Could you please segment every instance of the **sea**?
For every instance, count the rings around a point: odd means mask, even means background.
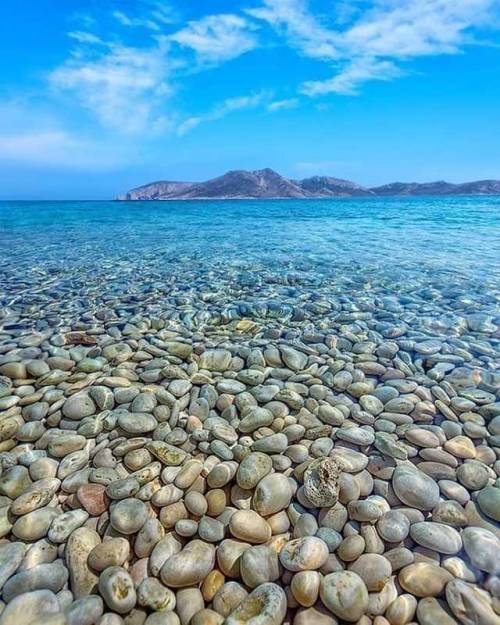
[[[459,196],[455,197],[398,197],[313,200],[112,201],[0,202],[0,322],[18,331],[92,320],[96,311],[110,309],[122,319],[135,315],[162,316],[192,329],[225,325],[235,319],[253,319],[263,330],[271,323],[293,333],[363,322],[370,318],[433,336],[460,336],[467,332],[469,321],[489,329],[483,337],[491,343],[500,319],[500,196]]]

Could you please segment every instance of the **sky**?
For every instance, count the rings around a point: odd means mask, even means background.
[[[107,199],[135,186],[156,180],[204,180],[234,169],[272,168],[288,177],[301,178],[316,174],[347,178],[368,186],[397,181],[500,179],[500,0],[24,0],[3,0],[0,6],[0,199]]]

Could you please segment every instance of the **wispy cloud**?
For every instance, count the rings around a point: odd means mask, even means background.
[[[190,117],[180,124],[177,130],[178,135],[183,135],[197,127],[202,123],[218,120],[233,112],[246,109],[256,108],[270,98],[271,93],[265,91],[261,91],[253,94],[231,98],[225,100],[210,111],[204,114]]]
[[[80,31],[72,31],[68,33],[69,37],[83,44],[102,44],[103,42],[99,37],[94,34],[90,32],[84,31],[78,30]]]
[[[169,62],[165,42],[146,48],[131,47],[119,43],[99,41],[99,46],[87,45],[80,46],[63,65],[52,72],[50,76],[50,82],[54,88],[65,91],[69,91],[78,99],[82,106],[90,110],[105,124],[125,132],[141,131],[150,126],[160,123],[162,117],[157,110],[160,101],[165,101],[173,90],[168,81],[169,71]]]
[[[232,14],[208,15],[200,20],[190,22],[183,28],[168,37],[169,39],[186,48],[193,50],[200,61],[209,63],[226,61],[239,56],[257,47],[257,41],[253,33],[254,27],[243,17]]]
[[[266,109],[271,112],[274,112],[296,108],[299,104],[299,98],[289,98],[287,99],[276,100],[269,103]]]
[[[307,81],[301,85],[301,92],[306,95],[313,96],[317,96],[332,93],[336,93],[340,95],[358,95],[360,85],[370,80],[387,81],[399,76],[402,72],[393,62],[363,57],[346,65],[340,72],[329,79],[321,81]]]
[[[264,0],[262,7],[247,9],[247,14],[259,20],[265,21],[287,37],[290,44],[306,55],[315,58],[332,59],[337,58],[336,39],[336,33],[326,28],[322,24],[308,9],[305,0]]]
[[[493,8],[498,7],[498,0],[376,0],[362,11],[353,1],[347,7],[344,2],[336,13],[332,13],[327,24],[314,15],[305,0],[263,0],[261,6],[248,11],[254,18],[266,21],[280,34],[284,34],[289,44],[301,54],[330,63],[335,72],[331,78],[321,81],[306,81],[301,88],[302,93],[313,96],[330,93],[353,95],[359,93],[360,85],[371,80],[391,80],[405,73],[404,61],[421,56],[440,54],[455,54],[461,52],[464,46],[473,41],[472,28],[486,26],[491,21]]]
[[[132,27],[140,27],[148,29],[155,31],[160,31],[161,29],[160,25],[152,19],[132,17],[128,15],[122,11],[116,10],[112,14],[115,19],[121,24],[125,26]]]
[[[111,30],[89,16],[69,33],[71,44],[66,61],[50,73],[49,79],[55,94],[70,94],[72,103],[77,102],[99,119],[104,126],[126,133],[151,134],[168,131],[183,135],[202,123],[219,119],[236,110],[251,109],[261,105],[274,114],[298,106],[300,94],[312,97],[330,94],[357,95],[368,81],[391,81],[412,70],[410,60],[423,56],[461,53],[480,30],[492,22],[499,0],[343,0],[332,7],[329,14],[317,13],[314,0],[253,0],[253,8],[235,9],[231,13],[209,14],[181,24],[170,5],[160,0],[141,0],[135,4],[135,13],[120,8],[111,13],[106,12],[107,20],[111,17]],[[181,109],[173,96],[187,83],[186,76],[209,69],[257,49],[283,42],[297,53],[329,68],[329,77],[318,79],[312,71],[296,88],[297,96],[284,97],[273,84],[276,95],[263,97],[266,85],[257,94],[229,99],[203,114],[193,114]],[[290,94],[290,85],[286,84],[286,93]]]

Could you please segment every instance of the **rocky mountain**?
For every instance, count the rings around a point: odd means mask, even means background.
[[[219,177],[193,185],[183,193],[183,198],[298,198],[303,197],[303,191],[294,182],[283,177],[271,169],[265,169],[252,171],[238,170],[230,171]]]
[[[481,195],[493,195],[500,194],[500,181],[496,180],[483,180],[465,183],[455,184],[444,181],[438,181],[427,183],[404,183],[398,182],[372,188],[371,191],[376,195],[388,196],[391,195],[414,196],[427,195],[472,195],[476,194]]]
[[[348,180],[341,179],[325,176],[314,176],[302,180],[294,181],[302,190],[315,196],[327,197],[330,196],[344,196],[373,195],[372,191],[353,182]]]
[[[157,181],[138,187],[118,196],[116,200],[153,200],[166,199],[172,196],[177,197],[193,185],[193,183],[186,182],[164,181]]]
[[[317,198],[371,196],[388,196],[459,195],[473,194],[492,195],[500,194],[500,180],[486,180],[457,184],[441,181],[426,183],[409,183],[397,182],[370,188],[364,187],[352,181],[325,176],[315,176],[299,180],[293,180],[285,178],[273,170],[267,168],[253,171],[239,170],[229,171],[221,176],[202,182],[157,181],[138,187],[118,196],[116,200],[226,199]]]

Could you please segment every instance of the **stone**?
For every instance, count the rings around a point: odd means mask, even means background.
[[[0,625],[37,625],[41,622],[48,622],[49,618],[60,613],[60,606],[56,594],[48,590],[35,590],[37,591],[27,592],[14,598],[3,610],[0,616]]]
[[[305,537],[291,540],[284,545],[279,554],[281,564],[288,570],[295,572],[306,570],[313,570],[320,569],[322,565],[326,562],[329,553],[328,548],[325,542],[319,538],[312,536]]]
[[[326,507],[333,506],[337,501],[339,493],[339,482],[342,471],[342,463],[334,458],[318,458],[309,464],[304,474],[304,492],[306,496],[312,504],[318,507]]]
[[[392,485],[397,496],[404,504],[422,510],[431,510],[439,503],[439,487],[435,481],[418,469],[412,468],[407,465],[399,465],[394,471],[392,479]]]
[[[446,599],[450,609],[463,625],[494,625],[499,622],[499,615],[493,610],[491,596],[485,591],[472,584],[469,584],[461,580],[455,579],[446,586]]]
[[[495,575],[500,573],[500,539],[488,530],[477,527],[465,527],[462,533],[462,537],[464,549],[471,563],[480,570]]]
[[[215,550],[213,546],[200,540],[195,539],[188,543],[183,550],[178,553],[171,555],[166,561],[161,569],[160,576],[163,583],[167,586],[175,588],[181,588],[201,583],[213,568],[215,561]]]
[[[410,535],[413,540],[420,545],[439,553],[452,554],[458,553],[462,547],[462,540],[458,531],[451,527],[440,523],[426,521],[412,524],[410,530]]]
[[[65,558],[69,572],[70,586],[75,599],[83,597],[95,591],[97,587],[98,577],[89,567],[87,562],[89,554],[96,545],[100,543],[100,538],[97,532],[85,527],[82,527],[75,530],[68,539],[65,550]]]
[[[120,614],[125,614],[131,611],[136,604],[137,597],[133,581],[129,573],[121,567],[115,566],[111,566],[104,570],[99,577],[99,591],[107,606],[111,610]]]
[[[366,553],[359,556],[356,561],[349,565],[349,570],[354,572],[359,575],[364,582],[369,592],[380,592],[392,575],[392,569],[390,561],[382,555],[374,553]]]
[[[434,564],[426,562],[418,562],[405,567],[399,572],[398,579],[402,587],[408,592],[417,597],[433,597],[442,594],[447,584],[454,578],[448,571]]]
[[[266,543],[271,537],[271,529],[268,523],[256,512],[252,510],[239,510],[231,516],[229,523],[229,528],[233,536],[246,542],[253,543]]]
[[[231,613],[226,619],[225,625],[279,625],[283,622],[286,612],[287,602],[285,593],[281,587],[273,583],[266,583],[260,585],[249,594]]]
[[[361,618],[368,608],[368,592],[365,584],[361,578],[356,573],[349,571],[337,571],[329,574],[322,578],[320,586],[320,596],[323,603],[333,614],[344,621],[355,622]]]
[[[481,511],[490,518],[500,522],[500,488],[488,486],[478,492],[477,497],[477,503]]]
[[[148,510],[146,504],[141,500],[134,498],[126,498],[115,503],[111,509],[110,518],[111,524],[116,531],[125,535],[134,534],[140,530],[148,518]]]
[[[291,488],[287,478],[282,473],[272,473],[262,478],[257,485],[254,492],[252,500],[252,506],[257,512],[263,516],[269,516],[284,509],[289,505],[292,495]]]

